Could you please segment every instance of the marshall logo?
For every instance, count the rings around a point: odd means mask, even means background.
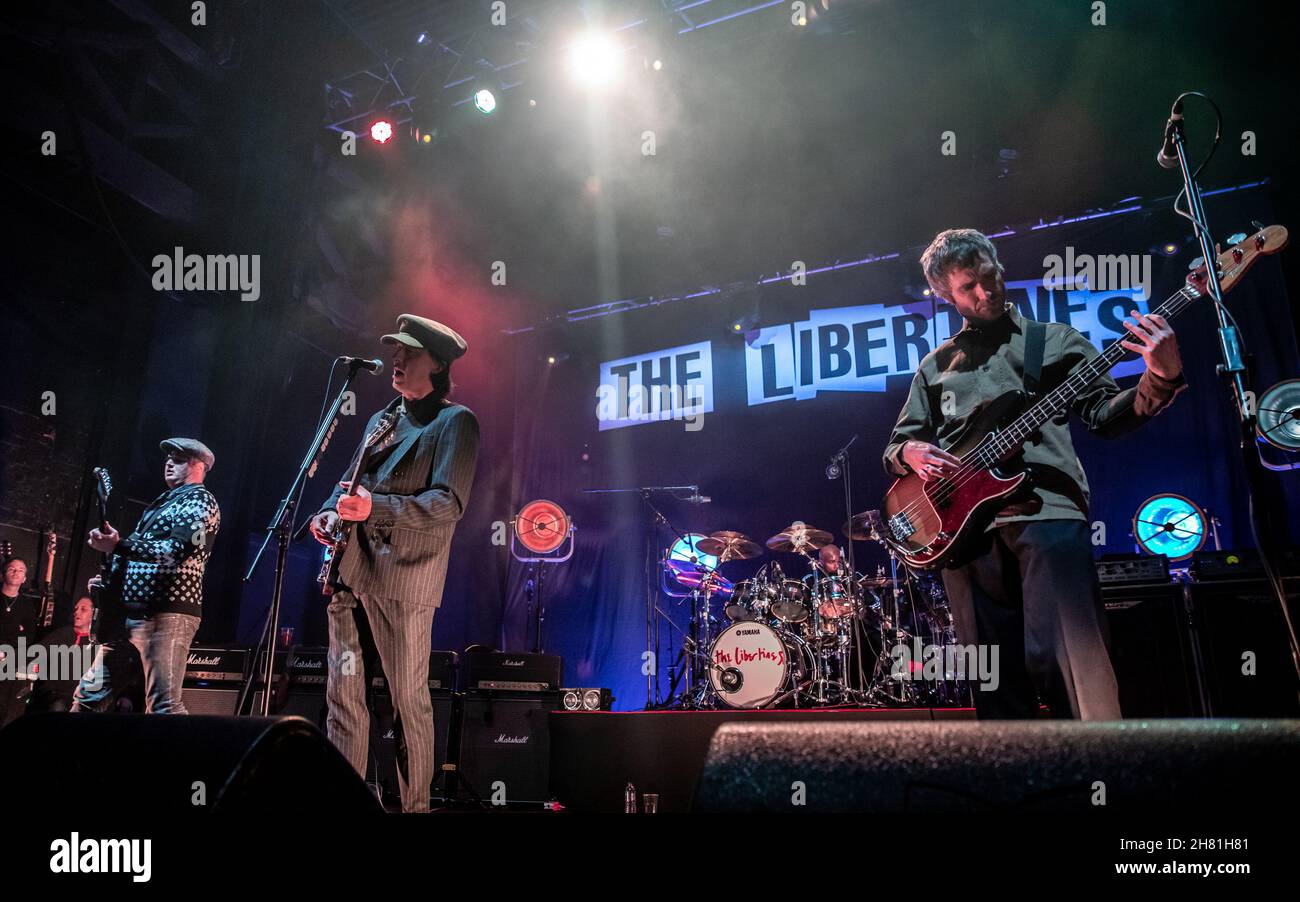
[[[222,662],[221,655],[199,655],[192,652],[187,658],[187,666],[191,667],[196,666],[213,666],[218,665]]]
[[[293,670],[321,670],[324,666],[324,659],[317,657],[310,658],[300,657],[293,660]]]
[[[497,738],[494,740],[494,744],[527,744],[530,738],[529,735],[515,736],[508,736],[505,734],[499,734]]]
[[[525,665],[525,660],[521,659],[505,659],[501,661],[501,666],[521,667]]]

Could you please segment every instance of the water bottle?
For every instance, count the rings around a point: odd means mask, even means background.
[[[636,792],[633,784],[628,781],[625,791],[625,813],[629,813],[633,814],[637,813],[637,801]]]

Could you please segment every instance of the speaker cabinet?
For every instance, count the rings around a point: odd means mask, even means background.
[[[1030,722],[726,723],[714,734],[698,790],[694,810],[708,812],[852,812],[893,815],[1012,812],[1024,814],[1059,814],[1087,817],[1127,817],[1174,813],[1194,815],[1293,810],[1300,801],[1300,720],[1178,720],[1172,719],[1135,723]],[[1105,807],[1095,805],[1098,782],[1105,786]],[[802,783],[801,804],[795,804],[792,785]]]
[[[1211,712],[1215,717],[1300,717],[1300,687],[1292,662],[1283,617],[1265,581],[1252,580],[1223,580],[1195,585],[1192,590],[1196,603],[1200,638],[1209,677]],[[1284,585],[1294,621],[1300,621],[1300,579],[1285,578]]]
[[[1118,684],[1121,712],[1125,718],[1202,716],[1204,712],[1196,677],[1196,668],[1183,585],[1170,583],[1152,586],[1102,586],[1110,635],[1110,653]]]
[[[524,802],[539,803],[549,800],[549,762],[550,752],[549,713],[559,708],[558,692],[531,693],[471,692],[463,696],[459,744],[459,769],[461,777],[484,802],[491,800],[498,785],[504,791],[506,803]]]
[[[13,774],[30,773],[33,761],[40,762],[41,778],[7,781],[5,803],[26,811],[70,811],[129,812],[135,816],[156,815],[185,820],[199,813],[260,813],[295,822],[325,823],[342,814],[381,811],[372,794],[340,754],[314,726],[298,718],[36,714],[21,718],[0,733],[0,773]],[[205,802],[199,807],[194,803],[196,781],[205,787]]]

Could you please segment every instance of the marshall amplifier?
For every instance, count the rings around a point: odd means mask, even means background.
[[[557,655],[479,651],[466,651],[463,656],[460,687],[462,691],[485,690],[500,690],[520,692],[539,692],[557,690],[562,686],[562,658]]]
[[[190,649],[187,659],[183,690],[183,702],[191,714],[233,715],[241,684],[245,677],[250,655],[249,649],[242,647],[196,647]]]
[[[274,687],[270,708],[271,716],[302,716],[324,731],[326,714],[325,693],[327,678],[327,648],[322,646],[292,648],[288,653],[277,650],[273,661]],[[260,714],[263,693],[261,675],[266,655],[262,655],[254,690],[251,694],[251,713]]]
[[[457,653],[452,651],[433,651],[430,656],[429,675],[429,687],[431,691],[450,691],[454,690],[456,673],[459,659]],[[371,674],[370,684],[375,688],[386,688],[382,673]]]
[[[370,673],[371,691],[368,699],[372,712],[370,738],[370,758],[366,778],[387,806],[400,805],[400,791],[397,776],[397,739],[394,727],[394,708],[384,675],[380,672]],[[434,780],[448,759],[453,715],[453,687],[458,658],[454,651],[433,651],[430,658],[429,685],[434,721]]]
[[[462,698],[462,715],[459,734],[459,776],[485,804],[544,803],[550,799],[549,782],[550,741],[549,732],[549,712],[560,708],[559,692],[493,692],[469,692]]]
[[[1100,583],[1104,586],[1108,585],[1142,583],[1170,583],[1169,561],[1167,555],[1133,554],[1107,554],[1096,560],[1095,566]]]

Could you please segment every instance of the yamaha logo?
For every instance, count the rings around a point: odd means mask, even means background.
[[[760,631],[757,629],[746,629],[742,630],[737,630],[735,634],[739,636],[754,635],[759,635]]]

